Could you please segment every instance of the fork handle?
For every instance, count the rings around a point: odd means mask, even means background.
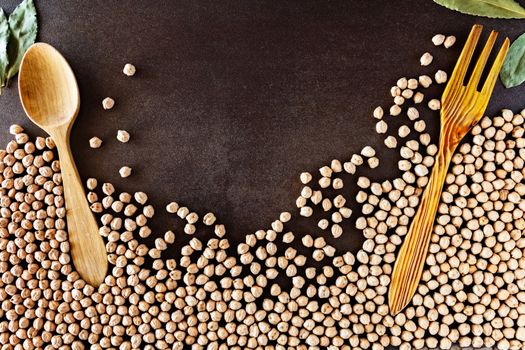
[[[418,286],[426,259],[436,213],[439,204],[443,186],[453,151],[440,144],[440,148],[436,157],[429,181],[424,192],[416,214],[413,219],[411,226],[404,240],[404,242],[398,254],[391,278],[389,293],[389,305],[391,313],[395,315],[405,308],[412,298]]]

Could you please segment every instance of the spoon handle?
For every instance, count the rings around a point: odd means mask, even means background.
[[[61,128],[51,134],[58,150],[64,191],[68,233],[73,263],[80,276],[88,283],[96,287],[103,282],[107,272],[108,266],[107,255],[104,242],[98,231],[98,226],[94,216],[87,202],[83,186],[74,162],[69,143],[69,130]]]

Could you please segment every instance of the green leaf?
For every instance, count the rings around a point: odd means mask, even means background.
[[[437,4],[459,12],[471,15],[488,17],[493,18],[503,18],[516,19],[525,18],[525,9],[520,4],[513,0],[434,0]]]
[[[3,10],[0,7],[0,95],[1,93],[1,88],[5,85],[7,78],[7,72],[9,60],[8,59],[7,49],[8,41],[10,33],[9,28],[8,21]]]
[[[10,36],[8,46],[9,67],[7,74],[7,81],[17,73],[24,54],[29,47],[35,42],[37,33],[37,24],[36,11],[33,0],[23,0],[10,15],[8,22],[9,22]]]
[[[524,33],[514,41],[510,47],[501,70],[500,73],[500,77],[504,86],[508,88],[514,87],[519,85],[525,81],[525,33]]]

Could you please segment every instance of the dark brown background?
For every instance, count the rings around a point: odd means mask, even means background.
[[[211,209],[237,238],[260,228],[267,228],[282,210],[292,210],[300,188],[298,176],[301,171],[313,171],[335,158],[346,160],[366,144],[381,145],[383,140],[373,132],[372,109],[379,104],[387,106],[389,88],[400,76],[420,75],[419,57],[426,49],[434,53],[437,64],[425,70],[430,73],[440,68],[450,69],[472,24],[477,22],[499,30],[513,39],[525,29],[525,21],[490,20],[463,15],[438,6],[430,0],[406,1],[119,1],[69,1],[47,0],[37,2],[40,24],[39,39],[57,47],[70,62],[77,76],[81,92],[81,110],[72,133],[72,147],[81,175],[115,183],[119,190],[147,192],[160,214],[168,201],[175,200],[203,214]],[[41,134],[25,117],[18,100],[17,87],[14,82],[0,99],[0,139],[4,145],[8,138],[7,126],[16,122],[28,127],[32,134]],[[525,105],[525,86],[507,90],[498,85],[489,108],[489,115],[505,106],[518,110]],[[436,33],[456,34],[459,44],[449,50],[434,48],[429,39]],[[159,231],[169,229],[174,219],[161,213],[154,226]],[[347,236],[338,243],[338,248],[355,248],[360,239],[356,234]],[[114,138],[119,128],[128,130],[133,135],[129,144],[121,144]],[[121,73],[123,64],[133,62],[139,71],[130,79]],[[97,135],[104,140],[103,148],[96,150],[88,148],[88,138]],[[112,111],[103,111],[100,101],[107,96],[114,97],[116,105]],[[133,176],[121,180],[117,171],[123,164],[133,167]],[[392,168],[387,166],[372,174],[376,179],[393,176]],[[11,12],[18,1],[0,1],[7,12]],[[395,160],[391,151],[381,156],[384,166]],[[438,119],[429,121],[435,136]],[[299,225],[305,230],[311,223],[307,220]]]

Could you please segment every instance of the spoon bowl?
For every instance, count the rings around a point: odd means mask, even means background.
[[[108,265],[107,255],[104,243],[98,231],[98,226],[87,202],[83,186],[74,162],[69,143],[70,130],[79,110],[80,102],[78,86],[73,71],[65,59],[54,47],[44,43],[36,43],[29,48],[22,59],[19,72],[19,91],[21,102],[25,112],[30,119],[52,137],[57,147],[60,163],[64,192],[68,234],[73,264],[81,277],[87,282],[94,286],[99,286],[106,276]]]
[[[28,116],[33,122],[46,131],[68,123],[72,123],[79,111],[80,101],[78,86],[73,72],[66,60],[56,49],[46,43],[35,43],[26,53],[20,69],[19,82],[20,96],[24,110]]]

